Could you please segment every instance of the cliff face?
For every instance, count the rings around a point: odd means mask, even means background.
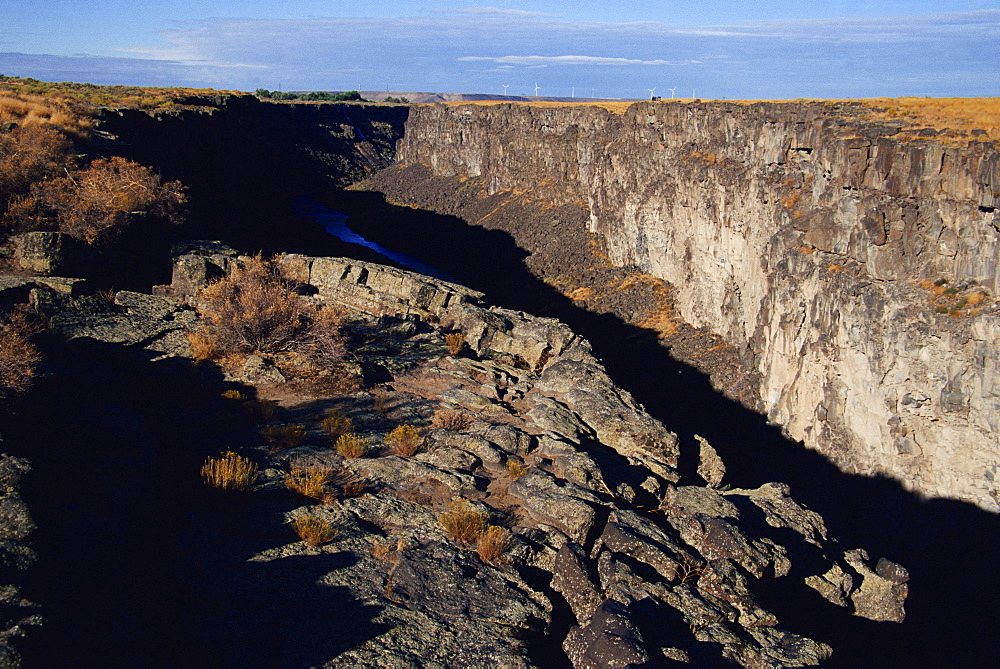
[[[993,350],[1000,336],[995,296],[998,286],[1000,163],[994,144],[972,142],[959,148],[930,140],[894,141],[899,125],[867,123],[855,105],[806,104],[634,104],[622,118],[598,108],[549,109],[520,106],[419,107],[412,110],[399,151],[399,162],[429,164],[436,174],[481,176],[493,190],[525,189],[558,202],[583,200],[590,206],[590,230],[600,234],[614,263],[635,266],[675,285],[677,307],[687,322],[715,330],[737,349],[759,379],[759,408],[791,436],[824,453],[846,471],[888,475],[925,494],[966,500],[996,511],[1000,377]]]

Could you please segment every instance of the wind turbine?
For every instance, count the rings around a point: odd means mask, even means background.
[[[671,92],[671,99],[674,99],[676,87],[672,87],[674,88],[669,88],[669,89]]]
[[[509,86],[510,85],[502,85],[502,86],[504,90],[504,95],[506,98],[507,94],[507,90]]]
[[[535,87],[535,92],[534,96],[538,98],[538,94],[540,87],[536,82]]]
[[[647,90],[649,91],[651,101],[653,98],[653,94],[655,90],[655,86],[654,88],[648,89]]]

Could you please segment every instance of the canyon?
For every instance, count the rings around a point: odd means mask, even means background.
[[[155,472],[150,509],[169,531],[162,537],[142,530],[148,512],[126,510],[125,519],[142,539],[108,566],[96,543],[62,569],[87,580],[84,594],[63,602],[52,585],[41,589],[42,618],[86,648],[104,620],[75,629],[77,616],[113,582],[138,602],[144,551],[163,551],[162,570],[185,560],[206,569],[182,590],[199,598],[205,630],[224,623],[222,643],[192,625],[168,578],[154,593],[166,602],[129,624],[129,602],[110,613],[136,635],[144,621],[171,625],[226,664],[248,660],[256,624],[283,643],[280,652],[302,664],[428,660],[431,647],[408,648],[378,631],[420,617],[429,634],[446,634],[454,601],[435,602],[423,578],[444,564],[448,582],[471,598],[517,591],[521,618],[503,619],[477,608],[471,619],[489,622],[482,653],[528,664],[566,661],[540,651],[557,639],[576,666],[590,666],[611,648],[637,662],[795,666],[824,660],[832,666],[928,662],[984,666],[997,551],[996,333],[998,159],[992,143],[899,138],[902,121],[873,121],[857,103],[638,103],[620,115],[596,106],[280,105],[238,95],[192,100],[199,108],[150,113],[125,109],[104,110],[91,150],[139,159],[190,185],[192,220],[169,241],[202,237],[282,255],[289,271],[320,296],[374,316],[390,338],[357,357],[423,413],[444,399],[508,418],[530,438],[500,439],[491,425],[477,425],[472,437],[438,434],[435,449],[411,464],[389,456],[362,462],[383,488],[336,510],[347,535],[322,556],[327,582],[351,594],[334,608],[366,618],[362,631],[321,624],[312,618],[324,597],[309,583],[286,593],[252,587],[259,574],[287,583],[315,552],[273,547],[278,535],[256,521],[282,515],[267,494],[250,512],[204,506],[204,493],[175,484],[220,431],[206,407],[218,404],[219,379],[193,391],[176,358],[150,367],[146,357],[184,355],[179,333],[194,316],[177,303],[237,253],[144,251],[139,258],[117,250],[127,289],[94,313],[84,284],[36,278],[8,289],[64,293],[38,303],[70,343],[58,360],[71,384],[54,392],[64,405],[92,382],[94,359],[119,374],[100,382],[103,393],[142,416],[142,392],[169,408],[142,419],[161,426],[164,436],[143,435],[135,423],[122,432],[89,392],[78,413],[110,440],[98,457],[112,481]],[[519,576],[481,565],[443,542],[425,497],[449,488],[494,503],[504,460],[532,465],[531,474],[512,490],[527,510],[517,531],[531,549],[515,558]],[[58,553],[62,531],[88,543],[87,523],[121,512],[122,495],[111,490],[76,511],[49,502],[39,507],[42,555]],[[90,485],[64,471],[65,460],[89,472],[84,435],[67,440],[54,424],[41,431],[47,443],[66,441],[32,464],[82,499]],[[374,243],[366,247],[341,242],[293,212],[291,203],[308,193]],[[408,253],[448,273],[469,289],[382,266],[377,246]],[[270,463],[264,487],[273,496],[285,467],[332,457],[309,445]],[[727,607],[689,586],[692,548],[714,564],[704,583]],[[464,332],[469,359],[440,357],[440,328]],[[375,561],[373,538],[401,534],[414,545]],[[396,500],[399,468],[433,478]],[[446,664],[461,656],[463,626],[434,659]],[[140,324],[134,337],[90,324],[94,318]],[[252,602],[253,614],[234,626],[226,600]],[[269,599],[286,597],[296,611],[286,620],[266,611]],[[140,456],[119,461],[118,449],[137,434],[144,440]],[[684,615],[665,632],[656,621],[671,607]],[[195,448],[159,472],[176,443]],[[386,594],[396,573],[409,575],[395,600]],[[196,418],[189,427],[172,424],[170,410]],[[675,565],[648,546],[673,545]],[[369,415],[368,399],[337,400]],[[218,587],[206,584],[253,555]],[[116,536],[110,526],[98,528],[109,546]],[[412,352],[424,356],[415,382]],[[612,416],[593,397],[613,399]],[[30,440],[31,425],[8,438]],[[664,520],[646,522],[647,504]]]
[[[867,120],[858,103],[721,103],[635,104],[620,116],[594,106],[559,109],[524,106],[426,106],[413,109],[399,147],[398,163],[427,165],[434,176],[479,178],[488,194],[520,189],[555,204],[582,202],[589,213],[588,227],[615,265],[636,267],[673,285],[675,305],[684,321],[719,334],[753,376],[757,396],[748,402],[792,438],[826,455],[846,472],[892,477],[919,494],[964,500],[991,511],[997,511],[998,403],[996,295],[1000,184],[1000,161],[994,144],[972,141],[960,147],[932,139],[896,140],[901,122]]]

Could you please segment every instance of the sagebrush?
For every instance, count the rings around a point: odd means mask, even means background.
[[[266,354],[295,353],[315,364],[332,365],[340,361],[346,351],[341,314],[332,308],[311,302],[296,293],[294,284],[282,275],[276,263],[259,255],[234,264],[229,273],[202,289],[198,296],[198,310],[201,318],[199,332],[216,356],[262,353]]]

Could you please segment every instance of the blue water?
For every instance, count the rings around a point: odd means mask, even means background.
[[[330,234],[344,242],[363,246],[408,269],[435,278],[455,283],[454,277],[414,257],[393,251],[367,239],[350,229],[347,225],[348,215],[343,212],[329,208],[315,201],[312,195],[306,195],[295,199],[292,203],[293,210],[296,215],[309,218],[319,224]]]

